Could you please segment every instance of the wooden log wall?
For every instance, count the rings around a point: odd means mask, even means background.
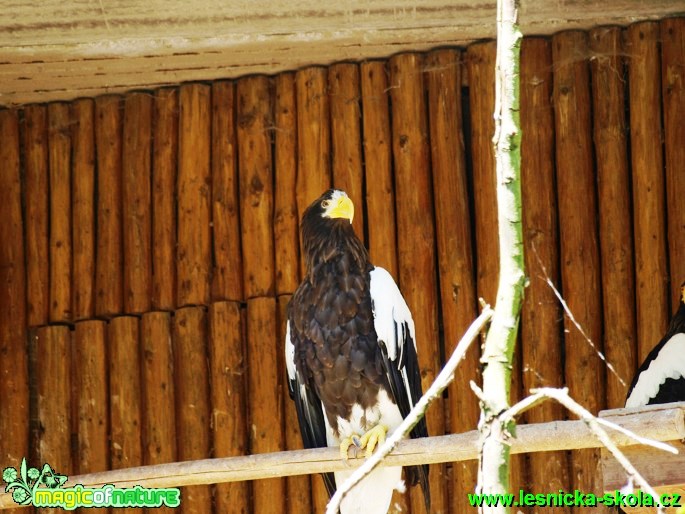
[[[424,387],[429,384],[478,310],[478,297],[494,304],[498,266],[493,158],[494,44],[486,41],[466,48],[400,54],[384,60],[307,68],[273,77],[257,76],[0,111],[0,370],[0,467],[17,466],[24,455],[68,474],[182,460],[301,448],[295,412],[284,385],[283,341],[287,303],[303,275],[298,220],[305,207],[328,187],[346,188],[356,206],[355,228],[375,260],[397,279],[415,318]],[[684,213],[685,17],[524,40],[522,48],[521,103],[525,256],[530,283],[525,296],[511,402],[533,387],[567,385],[573,396],[592,411],[622,405],[633,371],[663,333],[685,276],[685,217]],[[302,476],[256,482],[185,488],[182,512],[323,512],[327,497],[320,477]],[[601,490],[598,452],[586,450],[517,457],[512,466],[512,484],[536,493],[566,489]],[[468,381],[479,380],[479,348],[471,350],[446,395],[427,412],[430,434],[456,433],[475,428],[480,413]],[[470,462],[431,467],[430,483],[434,513],[471,513],[465,493],[473,491],[478,467]],[[547,402],[526,414],[529,423],[562,419],[568,415],[557,405]],[[413,491],[394,497],[394,511],[423,513],[422,494]],[[584,333],[564,313],[548,281],[562,293]]]

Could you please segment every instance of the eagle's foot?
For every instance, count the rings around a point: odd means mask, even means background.
[[[384,443],[388,429],[385,425],[378,424],[364,434],[361,438],[359,448],[366,448],[365,456],[370,457],[373,453],[374,449]]]
[[[342,439],[340,443],[340,455],[341,459],[345,461],[349,459],[348,450],[350,446],[354,446],[355,448],[359,448],[359,437],[355,435]]]

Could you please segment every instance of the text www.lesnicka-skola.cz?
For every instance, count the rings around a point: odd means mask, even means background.
[[[617,490],[612,493],[608,492],[602,495],[597,495],[576,490],[572,492],[568,492],[561,490],[555,493],[531,493],[520,489],[518,494],[468,494],[468,499],[471,506],[500,506],[521,507],[532,506],[555,507],[594,507],[601,505],[612,507],[681,507],[681,494],[662,494],[657,502],[652,496],[641,491],[633,493],[625,493]]]

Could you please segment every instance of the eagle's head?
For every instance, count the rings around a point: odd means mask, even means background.
[[[345,192],[341,190],[329,189],[313,202],[305,211],[302,217],[301,224],[302,239],[307,268],[311,269],[312,265],[321,260],[327,260],[339,251],[352,251],[357,262],[367,261],[368,255],[364,247],[355,234],[352,225],[354,214],[354,204]]]
[[[303,215],[302,224],[309,223],[316,224],[316,218],[323,218],[326,224],[326,220],[347,220],[351,225],[354,215],[354,206],[351,200],[345,192],[341,190],[330,189],[324,193],[309,206]]]

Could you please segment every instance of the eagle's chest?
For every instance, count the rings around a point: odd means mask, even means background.
[[[349,420],[355,418],[375,417],[373,409],[378,402],[378,394],[384,380],[382,362],[374,325],[368,273],[355,273],[333,261],[317,271],[312,281],[303,284],[296,293],[294,306],[291,312],[291,321],[297,336],[295,344],[295,365],[314,387],[323,404],[326,415],[333,425],[335,419]]]

